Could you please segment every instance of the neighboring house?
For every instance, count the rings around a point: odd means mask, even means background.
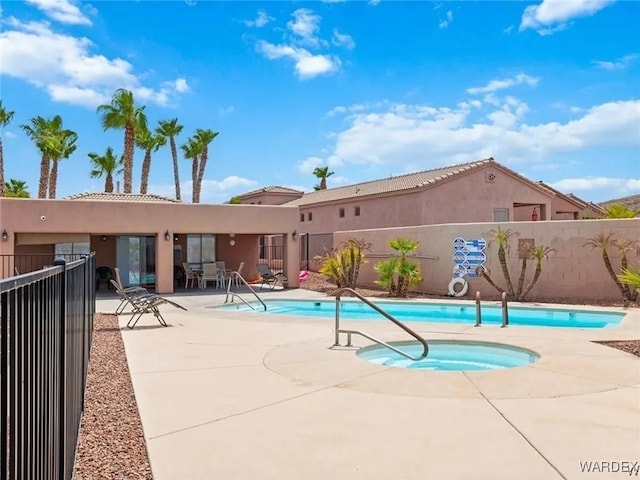
[[[555,216],[553,205],[557,195],[549,189],[522,176],[489,158],[484,160],[408,174],[341,187],[311,192],[286,204],[300,207],[300,222],[299,229],[301,233],[321,234],[347,230],[381,228],[436,224],[549,220]]]
[[[280,205],[302,197],[304,192],[284,187],[276,186],[269,186],[263,188],[248,192],[237,197],[240,199],[242,204],[275,205]]]
[[[602,218],[604,215],[604,209],[593,203],[587,202],[579,198],[572,194],[565,194],[543,182],[539,181],[538,183],[555,194],[554,200],[552,202],[552,211],[551,220],[572,220]]]
[[[296,230],[298,226],[298,208],[289,206],[217,205],[184,203],[158,196],[114,193],[87,193],[60,200],[0,198],[0,277],[12,276],[16,269],[22,273],[13,263],[13,255],[33,256],[33,262],[27,266],[30,271],[51,263],[55,253],[80,253],[95,252],[98,266],[120,269],[124,283],[128,285],[138,284],[154,286],[159,293],[173,292],[177,272],[184,263],[199,264],[224,260],[228,269],[236,270],[241,262],[245,262],[244,276],[250,280],[259,278],[256,267],[259,260],[259,238],[263,235],[279,235],[282,240],[282,262],[291,286],[296,288],[300,263],[300,249]]]

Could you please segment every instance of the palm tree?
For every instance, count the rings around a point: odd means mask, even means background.
[[[183,129],[183,126],[178,124],[178,118],[160,121],[156,132],[169,139],[172,156],[174,173],[176,200],[180,201],[181,199],[180,183],[177,150],[176,148],[175,137],[179,135]]]
[[[521,295],[521,290],[519,287],[518,294],[519,300],[523,300],[528,294],[535,284],[536,284],[540,277],[542,269],[542,260],[547,259],[550,253],[556,250],[550,247],[542,246],[535,247],[531,249],[530,245],[528,242],[527,244],[525,244],[529,246],[524,254],[532,256],[536,261],[536,267],[533,278],[527,286]]]
[[[320,184],[313,187],[317,190],[322,190],[327,189],[327,178],[335,174],[332,170],[330,173],[328,165],[325,167],[318,167],[314,169],[313,174],[320,180]]]
[[[22,181],[14,179],[10,179],[10,181],[4,184],[6,197],[21,198],[31,198],[25,181]]]
[[[185,144],[181,145],[184,157],[192,161],[192,203],[196,203],[197,193],[197,184],[199,168],[199,159],[203,149],[201,144],[193,137],[190,137]]]
[[[30,120],[30,124],[20,125],[25,132],[34,142],[41,153],[40,177],[39,179],[38,198],[46,198],[48,188],[50,185],[51,165],[51,161],[54,160],[54,167],[53,174],[57,177],[57,169],[55,162],[67,157],[75,150],[74,144],[77,139],[77,135],[72,130],[64,130],[62,118],[58,115],[50,119],[39,116],[35,117]],[[54,179],[54,186],[57,179]]]
[[[49,174],[49,199],[56,199],[58,168],[59,161],[69,158],[75,151],[77,147],[76,143],[78,136],[74,131],[68,130],[62,130],[52,135],[48,140],[49,146],[48,148],[50,152],[52,164],[50,173]]]
[[[634,218],[640,215],[640,211],[636,210],[625,204],[620,203],[616,204],[612,204],[605,207],[605,218],[610,219]]]
[[[5,193],[4,171],[3,148],[1,131],[12,119],[15,112],[5,109],[2,103],[2,100],[0,100],[0,197],[4,197]]]
[[[91,178],[101,178],[104,174],[105,178],[105,185],[104,189],[105,193],[112,193],[114,188],[113,176],[121,174],[123,170],[123,156],[117,157],[114,153],[112,148],[108,147],[105,152],[105,154],[101,156],[96,153],[92,152],[88,154],[89,158],[91,159],[92,169],[90,173]]]
[[[207,161],[208,159],[208,146],[219,134],[219,132],[215,132],[209,129],[197,129],[194,135],[195,140],[201,145],[201,153],[197,177],[197,181],[193,203],[199,203],[202,184]]]
[[[145,154],[142,167],[140,191],[140,194],[146,194],[147,190],[151,164],[151,154],[156,151],[162,146],[166,144],[166,137],[158,133],[151,133],[149,130],[145,129],[137,132],[136,139],[136,144],[145,151]]]
[[[608,249],[614,245],[613,233],[606,234],[602,233],[586,240],[588,241],[582,246],[587,246],[596,249],[600,249],[605,267],[610,276],[618,286],[624,299],[626,297],[626,290],[624,285],[618,278],[612,267],[609,255],[608,254]]]
[[[114,92],[110,104],[101,105],[97,108],[97,112],[101,114],[101,122],[104,130],[114,129],[119,130],[124,130],[124,193],[132,193],[133,162],[135,141],[136,132],[146,129],[147,123],[147,119],[144,110],[145,106],[137,106],[134,100],[133,93],[125,89],[119,89]]]
[[[498,255],[499,261],[505,280],[507,287],[507,293],[511,299],[514,297],[514,290],[507,262],[506,255],[510,248],[509,242],[512,236],[516,235],[518,234],[510,229],[503,229],[499,226],[496,230],[491,230],[489,233],[498,246]]]

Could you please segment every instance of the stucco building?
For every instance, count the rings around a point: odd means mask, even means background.
[[[84,194],[61,200],[0,198],[0,276],[12,276],[17,269],[12,256],[42,258],[41,263],[50,264],[55,253],[84,253],[95,250],[97,265],[112,268],[119,267],[124,284],[139,284],[153,286],[160,294],[174,291],[176,268],[184,263],[195,264],[224,261],[227,269],[236,270],[241,262],[245,262],[244,276],[249,279],[258,279],[257,264],[259,260],[259,237],[266,235],[278,235],[282,240],[282,263],[290,281],[289,286],[296,287],[299,269],[298,222],[298,208],[294,206],[222,205],[188,204],[152,195],[118,194]],[[39,267],[31,263],[30,269]]]

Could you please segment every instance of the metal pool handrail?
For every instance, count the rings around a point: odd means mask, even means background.
[[[230,273],[227,289],[226,296],[224,304],[229,303],[229,296],[231,296],[231,303],[233,303],[233,298],[237,297],[244,303],[250,307],[255,310],[255,308],[246,301],[243,297],[238,294],[231,292],[231,285],[234,278],[239,279],[253,294],[256,298],[263,306],[265,311],[267,310],[267,306],[261,298],[255,291],[251,286],[243,277],[238,271],[234,271]]]
[[[351,288],[346,287],[338,290],[336,294],[335,336],[335,341],[334,346],[340,346],[339,333],[347,333],[347,346],[351,346],[351,335],[356,334],[364,337],[372,341],[388,348],[408,359],[415,361],[421,360],[427,357],[429,350],[427,341],[411,329],[399,321],[391,315],[361,295]],[[415,357],[383,341],[358,330],[340,330],[340,304],[341,296],[343,292],[348,292],[399,327],[401,328],[423,345],[423,352],[419,357]]]

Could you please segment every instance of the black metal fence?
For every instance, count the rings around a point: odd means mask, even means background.
[[[45,479],[68,480],[72,478],[76,449],[83,406],[95,309],[95,255],[85,255],[80,259],[68,262],[61,258],[54,259],[51,267],[0,280],[0,478],[12,480],[25,479]],[[11,265],[25,260],[16,255]]]
[[[0,278],[10,277],[32,272],[52,266],[55,258],[62,258],[68,262],[79,260],[87,256],[82,254],[60,254],[56,255],[52,253],[39,253],[35,254],[28,254],[10,255],[6,254],[0,255]]]
[[[300,248],[301,270],[317,271],[322,263],[315,258],[321,256],[325,253],[332,250],[333,246],[333,233],[323,234],[307,234],[309,233],[300,236]]]

